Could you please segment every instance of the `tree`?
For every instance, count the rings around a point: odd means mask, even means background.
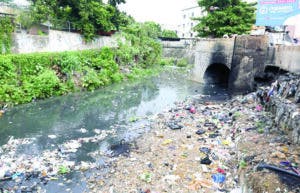
[[[162,31],[162,37],[171,38],[178,38],[178,36],[176,32],[172,30],[166,30],[166,29]]]
[[[199,24],[194,27],[194,30],[198,32],[198,36],[203,37],[208,37],[206,36],[215,37],[221,37],[226,34],[230,35],[231,34],[243,34],[247,33],[251,30],[251,26],[255,23],[255,12],[256,8],[254,7],[255,3],[247,3],[240,0],[199,0],[198,2],[199,6],[204,8],[207,13],[207,15],[201,18],[194,18],[199,21]]]
[[[55,27],[64,24],[71,23],[78,31],[82,32],[86,40],[91,40],[95,36],[96,32],[101,31],[107,32],[113,30],[118,30],[120,26],[126,25],[128,20],[126,15],[120,12],[116,6],[118,4],[125,2],[125,0],[110,0],[108,4],[103,3],[102,0],[66,0],[62,1],[48,0],[31,0],[32,4],[31,9],[32,17],[36,23],[42,23],[48,21]]]
[[[119,4],[127,2],[124,0],[109,0],[108,3],[113,6],[115,7]]]
[[[12,33],[14,30],[14,26],[12,21],[11,18],[7,17],[0,17],[0,50],[0,54],[9,53],[12,43]]]
[[[133,59],[143,67],[147,67],[156,64],[161,57],[162,49],[160,42],[157,40],[161,33],[161,29],[160,25],[154,22],[148,22],[140,23],[134,22],[122,28],[122,32],[128,42],[120,42],[119,47],[119,52],[121,51],[122,54],[118,54],[117,58],[123,62],[120,63],[132,63],[129,61]]]
[[[148,21],[143,23],[142,28],[144,35],[154,39],[157,39],[160,35],[161,37],[161,31],[162,33],[161,27],[160,25],[156,23],[151,21]]]

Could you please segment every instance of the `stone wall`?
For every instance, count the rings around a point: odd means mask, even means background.
[[[300,75],[291,74],[287,74],[279,77],[276,83],[273,83],[273,86],[263,92],[272,93],[270,101],[265,104],[266,110],[271,111],[275,118],[274,121],[275,125],[272,129],[280,130],[289,135],[290,139],[295,143],[300,145],[300,105],[299,107],[300,101]],[[260,92],[262,91],[257,91]]]
[[[117,45],[117,41],[115,37],[105,37],[107,36],[100,37],[91,42],[86,43],[83,38],[80,34],[68,32],[52,30],[49,30],[49,35],[30,35],[24,32],[18,33],[14,33],[14,40],[12,49],[12,53],[23,53],[46,52],[55,52],[75,50],[98,49],[105,46],[113,47]]]

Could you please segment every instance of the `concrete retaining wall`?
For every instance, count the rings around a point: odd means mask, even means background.
[[[249,92],[254,90],[254,77],[258,74],[264,71],[266,58],[267,58],[268,44],[269,41],[267,36],[239,36],[236,37],[231,67],[231,71],[229,81],[229,89],[236,93],[240,93]]]
[[[12,53],[23,53],[46,52],[55,52],[75,50],[98,49],[104,46],[115,47],[117,44],[116,38],[112,37],[100,37],[91,42],[86,43],[81,35],[76,33],[66,32],[53,30],[49,30],[49,35],[30,35],[24,32],[20,33],[14,33],[14,40],[12,49]]]
[[[279,67],[285,70],[296,73],[300,73],[300,46],[285,46],[281,45],[275,48],[275,58],[274,65]]]
[[[163,57],[170,58],[180,59],[184,58],[188,60],[189,64],[194,64],[195,62],[195,46],[196,40],[182,40],[178,41],[163,41],[161,42],[163,47]]]

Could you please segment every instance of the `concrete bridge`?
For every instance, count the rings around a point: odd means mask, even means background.
[[[300,73],[300,46],[290,46],[278,45],[270,47],[268,36],[248,36],[237,36],[236,38],[226,39],[185,39],[178,42],[163,42],[163,52],[165,57],[184,58],[188,59],[189,63],[194,64],[192,71],[192,79],[196,81],[203,82],[224,83],[228,84],[229,89],[237,93],[241,93],[251,91],[255,89],[255,80],[261,78],[268,69],[282,70]]]

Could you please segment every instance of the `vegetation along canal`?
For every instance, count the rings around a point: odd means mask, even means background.
[[[173,69],[158,76],[132,83],[117,84],[93,92],[77,93],[18,106],[7,111],[0,120],[0,142],[2,146],[0,155],[10,161],[12,165],[19,165],[19,162],[24,162],[24,168],[7,167],[11,171],[1,175],[8,179],[0,182],[1,187],[8,189],[18,186],[18,190],[25,189],[32,190],[39,189],[54,192],[82,192],[87,189],[85,180],[91,172],[95,171],[104,173],[109,171],[107,158],[127,151],[126,144],[119,149],[118,144],[131,142],[148,129],[150,120],[146,117],[161,112],[172,106],[177,101],[182,100],[191,95],[208,95],[210,99],[224,100],[230,96],[225,89],[213,86],[207,86],[188,80],[187,73]],[[31,169],[26,168],[26,163],[33,165]]]

